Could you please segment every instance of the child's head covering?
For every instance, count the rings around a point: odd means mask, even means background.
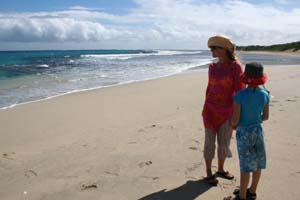
[[[248,63],[246,64],[244,73],[241,76],[241,80],[244,84],[245,83],[249,85],[252,85],[256,86],[264,84],[267,80],[267,76],[264,72],[263,74],[263,66],[259,63],[255,62],[251,62],[253,63]]]
[[[229,39],[231,38],[221,35],[215,35],[217,36],[210,37],[208,41],[208,47],[210,48],[214,46],[218,47],[222,47],[222,48],[226,49],[232,53],[233,53],[235,49],[235,44]]]

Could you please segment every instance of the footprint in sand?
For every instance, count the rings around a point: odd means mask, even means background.
[[[195,163],[195,165],[194,163],[192,167],[188,167],[187,170],[189,172],[190,172],[194,171],[202,165],[201,163]]]
[[[189,149],[194,150],[198,150],[198,148],[196,147],[189,147]]]
[[[24,173],[27,178],[35,177],[39,175],[33,170],[26,170],[28,171],[24,171],[26,172]]]
[[[147,132],[145,129],[146,129],[149,129],[157,127],[158,126],[154,124],[152,125],[147,126],[143,127],[146,128],[144,129],[139,129],[138,132],[141,133],[147,133]]]
[[[233,180],[232,179],[230,183],[227,182],[227,183],[224,182],[219,184],[219,188],[220,187],[224,189],[228,189],[233,187],[231,186],[234,186],[237,180],[236,179],[235,177]]]
[[[288,102],[296,102],[298,100],[290,99],[285,100]]]
[[[160,129],[171,129],[172,130],[176,128],[172,125],[160,126],[159,126],[155,124],[153,124],[151,125],[143,127],[146,129],[151,129],[155,128]],[[138,132],[147,132],[147,131],[143,129],[139,129],[141,130],[138,130]]]
[[[293,79],[297,77],[294,75],[289,75],[291,76],[287,76],[291,79]]]
[[[198,140],[194,139],[193,140],[194,142],[198,144],[200,144],[200,142]]]
[[[139,129],[138,132],[141,133],[145,133],[148,132],[143,129]]]
[[[154,128],[158,126],[154,124],[152,125],[144,127],[146,128]]]
[[[14,160],[15,158],[15,152],[10,152],[12,153],[4,153],[2,154],[2,158],[4,158],[10,160]]]
[[[152,161],[145,161],[147,162],[142,162],[137,165],[140,167],[140,168],[151,165],[152,163]]]
[[[160,178],[158,177],[145,176],[141,176],[142,178],[154,180],[158,180]]]
[[[98,188],[98,185],[95,183],[82,183],[80,187],[82,189],[80,190],[94,189]]]
[[[115,172],[105,171],[105,174],[113,176],[119,176],[119,174]]]

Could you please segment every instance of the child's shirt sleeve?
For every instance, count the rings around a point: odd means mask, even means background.
[[[270,100],[270,99],[269,95],[267,91],[265,91],[265,105],[269,104]]]
[[[237,94],[236,92],[236,94],[233,98],[234,102],[239,103],[237,104],[241,104],[241,96],[239,91]]]

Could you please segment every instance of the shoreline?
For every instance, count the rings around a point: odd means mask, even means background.
[[[3,110],[10,109],[15,107],[29,104],[38,102],[50,100],[54,98],[60,97],[71,94],[84,92],[107,88],[112,87],[117,87],[121,85],[131,84],[133,83],[140,82],[149,81],[157,79],[165,78],[171,76],[175,76],[179,74],[190,73],[192,73],[196,71],[203,72],[201,73],[205,72],[206,68],[200,69],[191,68],[191,69],[186,70],[179,72],[167,75],[152,78],[140,80],[134,80],[120,83],[111,85],[100,86],[86,89],[82,89],[71,91],[65,93],[47,97],[30,101],[13,104],[8,106],[0,107],[0,113],[2,109]],[[202,66],[206,66],[208,64],[206,64]]]

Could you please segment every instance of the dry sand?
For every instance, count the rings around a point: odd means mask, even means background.
[[[136,199],[149,200],[186,200],[201,199],[205,200],[220,199],[231,194],[239,183],[239,172],[235,136],[232,141],[233,158],[227,160],[225,167],[237,176],[233,181],[219,179],[220,183],[217,187],[209,187],[202,179],[205,174],[205,168],[202,153],[204,137],[201,113],[207,81],[207,72],[192,72],[159,79],[84,92],[76,93],[44,101],[24,105],[0,111],[1,138],[0,143],[0,200],[78,200],[86,199],[117,200],[132,200]],[[266,86],[273,96],[270,106],[270,119],[264,123],[266,137],[268,160],[267,168],[263,173],[258,192],[258,199],[270,200],[279,199],[297,199],[300,194],[300,125],[299,121],[300,99],[300,66],[267,66],[266,71],[270,77]],[[214,170],[216,170],[216,160],[214,160]]]
[[[258,54],[273,55],[281,55],[285,56],[300,57],[300,50],[296,51],[238,51],[237,54]]]

